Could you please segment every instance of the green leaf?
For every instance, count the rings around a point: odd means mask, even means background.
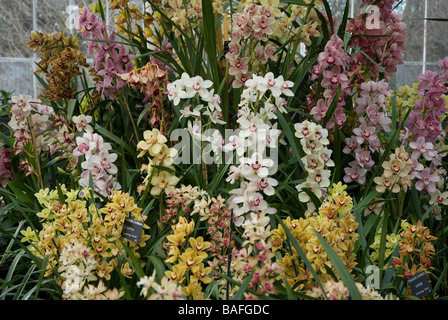
[[[385,255],[387,238],[388,220],[389,214],[389,210],[387,210],[384,214],[382,222],[381,231],[380,244],[378,252],[378,266],[380,270],[382,270],[385,262]]]
[[[356,285],[354,280],[348,271],[345,265],[337,254],[333,249],[321,235],[314,229],[316,235],[323,247],[331,261],[337,272],[339,276],[348,290],[352,300],[362,300],[362,297]]]
[[[151,107],[151,105],[148,105],[148,106],[143,109],[145,110],[142,110],[137,120],[136,124],[138,127],[140,123],[144,116],[150,111]]]
[[[154,256],[150,255],[152,256],[148,256],[148,258],[151,263],[156,271],[156,278],[159,283],[165,274],[165,267],[163,263],[159,257]]]
[[[220,69],[217,57],[218,56],[216,42],[215,17],[214,17],[212,1],[210,0],[202,0],[203,27],[204,37],[204,45],[206,49],[208,58],[210,65],[212,75],[213,83],[214,81],[215,92],[217,92],[219,88],[220,81],[218,80],[220,79],[219,75]]]
[[[288,299],[289,300],[295,300],[295,298],[293,294],[293,292],[290,286],[288,281],[287,280],[286,275],[283,279],[284,286],[285,286]]]
[[[39,76],[39,75],[35,73],[35,76],[40,83],[43,87],[45,90],[49,90],[49,86],[48,85],[43,78]],[[36,64],[40,67],[37,63]]]
[[[113,141],[118,145],[120,145],[122,141],[122,138],[119,138],[115,135],[106,129],[96,124],[95,125],[95,129],[98,133],[99,134]],[[126,142],[123,142],[123,146],[132,156],[136,156],[136,152],[133,147],[132,149]]]
[[[376,190],[372,190],[366,197],[362,199],[360,203],[355,205],[354,211],[353,214],[355,216],[356,220],[359,224],[358,230],[359,236],[359,240],[361,244],[362,250],[366,250],[367,245],[366,238],[364,232],[364,230],[362,218],[362,213],[365,207],[369,205],[373,199],[379,195],[379,194]]]
[[[76,104],[77,106],[78,100],[76,99],[72,99],[68,102],[67,107],[67,120],[70,121],[71,121]]]
[[[385,74],[389,76],[391,75],[381,66],[368,55],[363,51],[361,50],[359,51],[371,62]]]
[[[290,125],[292,121],[289,116],[290,115],[279,113],[277,113],[277,116],[284,134],[285,134],[289,144],[293,150],[294,154],[296,157],[301,168],[305,171],[305,168],[303,163],[301,159],[304,155],[304,153],[301,148],[298,147],[299,143],[295,140],[293,131],[291,130]]]
[[[325,43],[326,43],[330,40],[330,36],[328,27],[328,23],[325,18],[323,14],[318,10],[316,10],[316,13],[319,18],[321,22],[322,37],[324,42]]]
[[[126,293],[125,296],[127,300],[132,300],[132,294],[130,290],[129,286],[126,279],[121,272],[118,272],[119,278],[120,278],[120,282],[122,286]]]
[[[321,288],[322,292],[326,299],[328,299],[325,289],[323,287],[322,283],[317,275],[317,274],[313,267],[307,258],[305,252],[301,249],[300,245],[297,240],[292,234],[291,232],[286,226],[280,217],[277,214],[275,215],[278,221],[284,230],[288,239],[290,240],[296,251],[304,263],[305,265],[310,271],[318,285]]]
[[[241,285],[237,292],[235,294],[233,300],[241,300],[243,296],[244,293],[248,287],[249,284],[252,278],[254,273],[255,273],[255,268],[251,273],[244,281]]]
[[[335,163],[332,178],[332,182],[339,181],[341,181],[341,171],[343,167],[342,160],[341,146],[343,142],[343,140],[342,133],[337,125],[335,125],[334,128],[334,134],[333,151],[333,155],[332,157]]]
[[[330,6],[327,0],[323,0],[323,4],[328,18],[330,22],[329,25],[330,25],[331,33],[334,34],[334,27],[332,21],[333,14],[332,14]],[[328,29],[329,28],[325,25],[321,26]]]
[[[23,189],[24,189],[22,184],[17,182],[12,181],[8,181],[8,187],[13,191],[17,198],[17,200],[19,200],[24,203],[31,204],[32,206],[33,202],[32,199],[25,193]]]
[[[104,22],[105,23],[106,23],[106,19],[105,14],[103,8],[103,6],[101,0],[98,0],[98,5],[100,12],[101,17]]]
[[[344,37],[345,32],[348,20],[348,16],[350,9],[350,0],[347,0],[346,3],[342,20],[338,29],[337,35],[338,33],[339,38],[343,39]]]
[[[440,276],[437,281],[433,288],[432,292],[436,293],[438,289],[442,283],[443,280],[445,279],[446,282],[446,277],[448,270],[448,264],[446,264],[445,265],[444,269],[441,273]],[[446,261],[444,262],[446,263]]]
[[[22,294],[30,278],[37,266],[36,265],[32,265],[28,270],[25,275],[20,284],[19,288],[14,296],[13,300],[21,300]]]
[[[228,167],[232,164],[228,163],[221,168],[220,171],[215,174],[212,180],[208,186],[208,193],[211,195],[213,195],[216,190],[218,186],[221,182],[225,175],[228,171]]]
[[[119,238],[120,242],[125,250],[127,254],[128,255],[124,255],[126,259],[129,263],[131,267],[135,272],[137,276],[137,277],[141,278],[145,276],[145,274],[140,263],[129,247],[121,238]]]
[[[286,3],[299,5],[306,6],[311,6],[313,5],[305,2],[303,1],[305,0],[282,0],[279,2],[283,3]]]
[[[318,209],[320,208],[322,204],[321,202],[315,194],[313,193],[311,189],[305,187],[301,189],[310,197],[316,209]]]
[[[43,261],[42,259],[42,263],[40,265],[40,270],[41,270],[36,288],[35,295],[35,299],[37,299],[41,287],[44,279],[44,277],[48,262],[51,256],[49,255],[45,255]]]
[[[333,116],[335,110],[337,106],[338,102],[341,92],[341,84],[338,85],[338,90],[329,107],[325,116],[323,120],[323,127],[325,127],[331,116]],[[335,125],[336,127],[336,124]]]

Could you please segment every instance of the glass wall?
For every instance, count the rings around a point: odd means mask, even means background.
[[[35,58],[32,50],[25,45],[30,39],[31,32],[34,30],[46,33],[61,32],[59,31],[70,32],[70,23],[74,8],[89,5],[93,1],[77,0],[0,0],[0,24],[2,28],[0,35],[0,89],[9,92],[13,91],[17,94],[21,93],[34,96],[38,95],[41,89],[40,83],[33,74],[36,69]],[[109,11],[106,7],[106,19],[109,20]]]

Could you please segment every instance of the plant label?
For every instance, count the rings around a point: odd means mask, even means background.
[[[408,282],[411,289],[413,295],[420,298],[430,293],[431,292],[431,288],[429,283],[428,278],[425,272],[422,272],[408,279]]]
[[[140,239],[141,232],[143,227],[143,222],[138,221],[128,218],[126,218],[123,225],[122,232],[122,237],[132,241],[138,242]]]

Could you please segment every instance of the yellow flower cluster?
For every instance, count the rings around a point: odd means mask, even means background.
[[[384,258],[387,259],[393,252],[401,240],[401,238],[399,234],[391,233],[393,234],[390,234],[386,235],[386,245],[385,254]],[[380,228],[375,236],[374,241],[370,246],[373,250],[370,255],[370,261],[373,263],[377,262],[379,257],[379,252],[381,240],[381,237],[382,229]],[[384,265],[384,269],[388,268]]]
[[[171,173],[175,170],[173,166],[174,158],[177,152],[175,148],[170,148],[166,145],[167,139],[159,130],[154,128],[155,129],[144,131],[144,139],[137,144],[137,149],[142,150],[137,157],[143,157],[147,153],[153,158],[149,158],[149,163],[141,166],[141,172],[146,171],[147,174],[142,184],[136,189],[140,193],[146,189],[149,182],[152,186],[150,193],[154,196],[159,196],[163,191],[167,194],[175,191],[175,185],[179,182],[179,178]],[[163,166],[166,170],[158,168]]]
[[[42,219],[42,230],[37,233],[30,228],[22,231],[23,241],[29,241],[32,245],[30,249],[34,255],[41,258],[49,254],[48,269],[44,276],[51,276],[61,265],[59,258],[64,249],[76,242],[89,248],[85,255],[92,256],[96,262],[94,273],[99,279],[110,280],[111,272],[119,267],[120,256],[126,256],[122,241],[129,247],[134,255],[139,258],[138,249],[144,246],[149,237],[142,230],[139,242],[135,242],[121,237],[122,229],[125,219],[128,217],[144,223],[145,219],[141,214],[142,210],[134,203],[134,199],[127,194],[120,191],[114,191],[108,198],[108,202],[98,209],[93,202],[88,206],[90,190],[87,188],[82,191],[83,196],[79,196],[80,191],[74,190],[68,191],[64,185],[60,185],[61,194],[56,190],[49,191],[48,187],[35,195],[43,209],[36,215]],[[133,271],[127,262],[121,264],[121,273],[127,277],[132,277]],[[146,229],[150,227],[143,225]]]
[[[168,259],[165,260],[172,265],[171,270],[166,271],[165,275],[180,285],[183,293],[187,297],[196,300],[204,300],[201,283],[206,284],[210,283],[212,279],[208,276],[212,270],[210,267],[205,267],[204,261],[209,257],[206,251],[210,248],[212,244],[201,237],[194,238],[190,236],[194,229],[195,225],[194,221],[189,222],[181,216],[178,223],[172,226],[173,234],[167,236],[168,246]]]
[[[323,281],[332,279],[326,268],[336,271],[335,270],[327,254],[316,235],[315,231],[321,235],[339,256],[346,266],[349,273],[356,264],[353,249],[358,236],[356,232],[358,225],[350,211],[353,208],[352,199],[345,190],[346,186],[340,183],[334,184],[329,190],[329,195],[326,202],[321,205],[318,212],[315,216],[308,212],[304,218],[293,220],[289,217],[283,221],[285,225],[290,231],[301,247],[318,276]],[[297,282],[304,280],[310,280],[297,286],[295,290],[300,290],[304,287],[308,289],[313,285],[312,276],[309,269],[305,270],[305,267],[294,247],[287,238],[285,231],[280,224],[277,229],[273,230],[272,242],[274,250],[282,250],[284,253],[283,258],[276,261],[281,265],[282,271],[278,277],[279,279],[285,277],[292,288]]]
[[[90,254],[91,248],[88,248],[84,243],[80,243],[77,238],[72,238],[69,243],[65,243],[65,247],[62,252],[59,258],[60,266],[57,271],[64,280],[61,285],[63,292],[62,298],[66,300],[117,300],[125,294],[125,291],[119,291],[115,288],[112,290],[107,288],[101,279],[97,285],[90,283],[97,280],[95,273],[97,262],[94,256]]]
[[[389,161],[384,161],[382,165],[384,169],[382,176],[374,178],[374,181],[377,185],[375,190],[383,194],[386,190],[390,190],[394,193],[398,193],[402,189],[405,193],[407,189],[412,187],[412,182],[409,175],[413,167],[413,161],[409,155],[403,146],[395,149],[395,153],[392,153]]]

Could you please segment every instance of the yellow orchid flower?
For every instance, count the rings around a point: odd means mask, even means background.
[[[186,271],[186,267],[184,263],[180,263],[178,264],[173,266],[173,270],[171,271],[166,271],[165,274],[168,277],[172,280],[178,283],[182,283],[185,278],[184,277]]]
[[[190,238],[189,241],[192,248],[198,253],[204,250],[204,251],[208,249],[211,245],[211,242],[204,241],[203,237],[202,237],[195,238]]]
[[[192,267],[191,270],[193,272],[194,276],[191,277],[191,279],[198,280],[205,284],[207,284],[211,282],[212,280],[211,278],[207,276],[207,275],[211,273],[212,269],[209,267],[204,267],[204,264],[202,263],[198,265]]]
[[[29,243],[37,242],[38,240],[36,233],[28,226],[26,230],[21,230],[20,233],[24,236],[21,240],[21,242],[31,242]]]

